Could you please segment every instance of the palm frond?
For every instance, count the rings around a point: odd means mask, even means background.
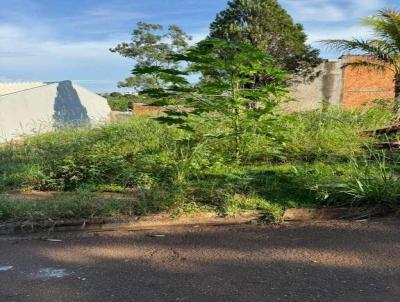
[[[393,9],[384,9],[380,11],[379,10],[378,14],[372,17],[362,18],[362,24],[371,28],[375,38],[380,40],[384,42],[389,45],[392,45],[392,49],[399,53],[400,47],[400,13]]]
[[[377,70],[383,72],[384,72],[388,69],[388,65],[382,63],[364,60],[360,58],[360,60],[359,61],[351,62],[344,64],[345,67],[348,66],[356,68],[364,67],[370,70]]]
[[[377,43],[376,40],[363,40],[359,39],[347,40],[338,39],[334,40],[323,40],[319,42],[323,44],[329,48],[338,51],[351,53],[356,51],[360,51],[365,54],[375,57],[377,59],[389,64],[395,64],[394,59],[389,52],[386,44]]]

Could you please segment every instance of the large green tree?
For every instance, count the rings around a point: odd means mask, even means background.
[[[135,64],[134,68],[141,68],[149,66],[158,66],[164,68],[176,68],[176,63],[171,60],[171,55],[175,54],[179,54],[185,51],[189,45],[191,37],[185,33],[182,29],[175,25],[170,25],[165,32],[163,25],[139,22],[132,33],[132,37],[130,42],[123,42],[119,44],[114,48],[109,50],[125,57],[130,58],[135,60]],[[144,89],[159,88],[163,86],[163,81],[154,75],[146,74],[148,75],[132,75],[125,80],[119,83],[119,87],[132,87],[138,90]]]
[[[345,40],[341,39],[335,40],[326,40],[321,42],[344,53],[350,53],[354,51],[368,55],[376,59],[374,60],[366,60],[363,58],[350,64],[354,67],[361,66],[368,67],[379,70],[392,69],[394,73],[395,110],[399,110],[400,98],[400,12],[392,9],[383,9],[374,16],[362,19],[362,24],[370,28],[373,36],[369,39],[359,39]]]
[[[319,51],[306,44],[307,37],[301,24],[295,23],[291,17],[282,7],[277,0],[233,0],[228,2],[228,8],[218,14],[215,20],[210,26],[210,37],[245,43],[249,44],[258,49],[267,53],[273,57],[276,64],[288,72],[299,74],[308,74],[314,67],[320,63]]]

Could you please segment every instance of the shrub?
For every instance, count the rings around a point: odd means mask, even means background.
[[[109,96],[107,99],[109,105],[112,111],[121,111],[123,112],[128,111],[132,103],[133,102],[129,99],[121,95],[122,96]]]

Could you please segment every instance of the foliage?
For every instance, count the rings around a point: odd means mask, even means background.
[[[131,107],[133,101],[132,98],[124,96],[125,95],[115,96],[111,96],[111,95],[107,97],[107,99],[108,103],[112,111],[120,111],[124,112],[129,110]]]
[[[312,48],[306,44],[307,37],[301,24],[295,24],[292,19],[276,0],[233,0],[228,2],[228,8],[218,14],[215,20],[210,27],[210,37],[217,38],[246,43],[272,56],[279,67],[291,73],[302,74],[308,73],[311,69],[320,63],[319,54],[318,50]]]
[[[251,133],[258,135],[272,136],[276,133],[273,122],[276,108],[287,92],[283,84],[286,76],[284,72],[271,66],[272,59],[264,53],[244,44],[214,39],[209,39],[199,43],[181,55],[171,56],[176,65],[190,66],[185,70],[179,69],[167,69],[156,66],[145,68],[137,68],[133,73],[155,75],[170,84],[163,89],[150,89],[141,91],[151,96],[166,99],[178,99],[182,105],[188,106],[189,110],[184,110],[180,107],[166,111],[166,116],[159,118],[160,121],[170,124],[178,124],[181,128],[195,132],[195,135],[201,132],[195,130],[198,123],[208,123],[212,125],[212,130],[204,135],[209,139],[231,138],[236,161],[240,161],[242,157],[244,140],[245,136]],[[249,87],[255,76],[260,73],[268,75],[274,81],[255,88]],[[193,84],[186,80],[188,76],[200,73],[205,79],[198,84]]]
[[[371,144],[371,138],[359,136],[359,132],[380,127],[393,117],[389,110],[367,108],[351,111],[331,108],[325,111],[292,114],[276,121],[281,127],[289,130],[283,132],[285,144],[253,135],[243,137],[243,155],[241,165],[231,161],[232,144],[222,138],[197,143],[194,147],[187,131],[161,124],[151,119],[131,119],[93,129],[65,129],[61,131],[35,136],[17,144],[5,144],[0,146],[0,187],[3,191],[32,190],[66,191],[75,193],[50,202],[18,200],[4,196],[0,197],[0,219],[28,219],[86,217],[148,213],[166,210],[176,214],[206,210],[213,210],[225,214],[233,214],[246,210],[264,211],[272,215],[274,220],[279,220],[284,209],[294,207],[308,207],[318,205],[350,205],[377,205],[379,191],[383,198],[380,204],[396,205],[398,161],[385,158],[386,175],[393,175],[384,179],[379,168],[379,160],[365,152],[363,147]],[[97,198],[90,193],[83,192],[115,192],[127,194],[130,202]],[[364,191],[353,197],[343,184],[355,190],[356,180],[361,181]],[[209,133],[214,124],[205,123],[197,125],[196,132]],[[279,155],[269,151],[282,148]]]
[[[370,28],[373,35],[373,37],[367,40],[360,39],[346,40],[326,40],[322,42],[332,48],[345,52],[360,51],[376,59],[377,60],[366,60],[362,58],[350,65],[357,67],[362,66],[382,70],[388,68],[393,70],[395,74],[395,96],[398,104],[400,96],[400,12],[392,9],[383,9],[374,16],[365,18],[363,19],[362,24]]]
[[[132,38],[130,42],[124,42],[119,44],[110,51],[118,53],[124,57],[130,58],[135,60],[135,68],[141,68],[156,65],[165,68],[171,68],[176,67],[173,62],[169,59],[172,54],[177,54],[181,53],[186,49],[191,38],[181,29],[175,25],[170,25],[165,33],[163,26],[156,24],[151,24],[143,22],[139,22],[132,33]],[[156,77],[151,75],[138,75],[136,74],[119,83],[119,87],[132,87],[138,90],[142,89],[157,88],[162,87],[162,81]]]
[[[42,199],[35,199],[13,196],[4,194],[0,195],[0,221],[9,220],[22,221],[80,218],[86,219],[100,217],[116,217],[132,215],[141,212],[138,203],[128,199],[109,199],[85,192],[70,194],[61,194]]]
[[[332,107],[326,110],[298,113],[293,113],[290,118],[283,120],[282,128],[287,129],[286,134],[285,151],[284,153],[288,161],[302,161],[311,162],[317,160],[321,160],[326,162],[345,161],[352,155],[360,155],[365,152],[364,147],[370,144],[372,139],[361,135],[362,131],[378,129],[388,125],[395,119],[395,116],[390,110],[378,108],[367,108],[352,110],[343,110]]]
[[[346,174],[333,178],[320,180],[316,188],[323,202],[330,205],[343,206],[370,207],[387,207],[393,209],[397,209],[400,203],[400,176],[397,169],[400,162],[398,158],[388,158],[385,152],[370,151],[360,158],[353,157]]]

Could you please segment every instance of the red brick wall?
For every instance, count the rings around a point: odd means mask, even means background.
[[[132,107],[134,115],[141,116],[158,116],[162,114],[162,112],[166,110],[166,108],[162,106],[151,106],[143,104],[138,103],[134,103]]]
[[[343,108],[349,109],[363,106],[369,102],[378,99],[394,99],[394,73],[388,68],[382,71],[376,70],[366,67],[345,66],[343,73],[343,89],[342,104]],[[342,58],[346,63],[350,63],[362,60],[363,61],[372,59],[365,56],[346,56]]]

